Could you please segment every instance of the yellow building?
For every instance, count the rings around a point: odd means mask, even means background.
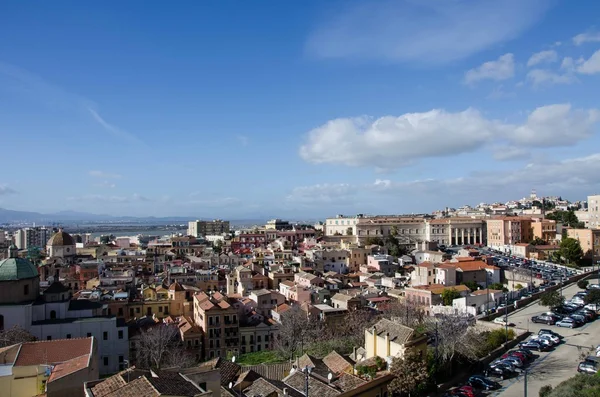
[[[382,319],[372,327],[365,330],[365,344],[366,358],[379,357],[383,358],[390,357],[402,357],[408,348],[412,348],[424,351],[427,346],[427,339],[425,335],[419,335],[413,329],[396,322],[386,319]]]

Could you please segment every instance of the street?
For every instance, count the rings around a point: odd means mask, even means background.
[[[542,328],[551,329],[564,337],[563,343],[550,352],[534,353],[538,356],[528,368],[527,387],[527,395],[537,397],[541,387],[549,384],[554,387],[563,381],[572,377],[577,373],[577,366],[582,357],[587,356],[590,351],[594,354],[595,345],[600,344],[600,318],[579,328],[571,329],[532,323],[530,320],[532,316],[548,311],[548,308],[541,306],[537,302],[509,316],[509,321],[515,323],[516,327],[528,330],[535,334]],[[518,377],[503,381],[503,388],[491,395],[505,397],[520,397],[525,395],[523,374]],[[575,284],[563,289],[563,295],[569,299],[580,290]]]

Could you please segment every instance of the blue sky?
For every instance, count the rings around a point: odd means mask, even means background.
[[[184,1],[176,3],[131,1],[3,2],[0,6],[0,128],[4,171],[0,176],[0,204],[2,208],[48,212],[72,210],[121,215],[180,215],[236,218],[261,216],[318,217],[340,213],[390,213],[429,212],[442,207],[517,199],[536,189],[540,195],[561,195],[576,201],[598,191],[600,168],[598,125],[600,121],[600,2],[592,0],[569,1],[523,0],[490,1],[454,0],[253,2],[228,0],[216,2]]]

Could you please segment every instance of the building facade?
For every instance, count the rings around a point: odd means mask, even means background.
[[[230,229],[230,222],[218,219],[211,221],[205,221],[197,220],[188,222],[188,235],[198,238],[199,237],[203,237],[207,235],[219,235],[225,233],[229,233]]]

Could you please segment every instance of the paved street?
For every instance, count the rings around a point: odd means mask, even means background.
[[[534,333],[543,328],[549,328],[564,336],[564,342],[552,351],[537,353],[539,357],[528,367],[528,396],[537,397],[540,388],[548,384],[555,386],[576,374],[577,365],[582,356],[586,356],[590,350],[600,343],[600,318],[579,328],[573,329],[562,328],[540,324],[534,324],[529,321],[532,316],[547,311],[548,309],[536,303],[509,316],[509,320],[515,323],[517,327],[529,330]],[[493,395],[504,397],[524,397],[524,384],[523,375],[503,382],[504,388]],[[579,290],[575,284],[563,290],[563,294],[569,299]]]

